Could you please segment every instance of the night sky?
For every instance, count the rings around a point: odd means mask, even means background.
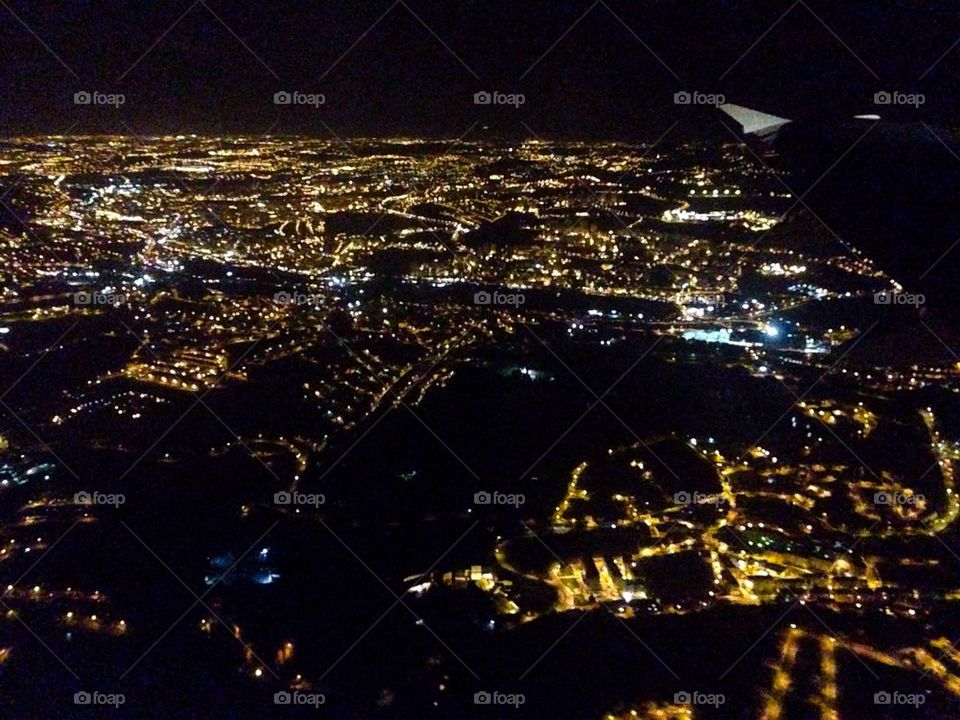
[[[955,79],[960,69],[960,4],[953,2],[807,2],[475,0],[258,1],[254,0],[0,0],[0,119],[3,135],[28,132],[199,133],[235,132],[350,136],[392,134],[480,137],[484,133],[517,136],[655,138],[677,120],[699,122],[697,110],[673,105],[677,90],[723,93],[728,100],[791,116],[841,117],[875,110],[872,93],[885,89],[925,93],[925,106],[898,111],[936,123],[951,125],[960,96]],[[475,106],[472,94],[482,90],[524,94],[521,108]],[[275,106],[272,95],[281,90],[324,94],[321,108]],[[81,90],[125,95],[121,109],[75,105],[73,95]]]

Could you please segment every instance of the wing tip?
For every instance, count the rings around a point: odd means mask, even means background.
[[[764,140],[771,140],[781,128],[792,122],[792,120],[763,112],[740,105],[729,103],[718,105],[718,109],[728,115],[740,125],[744,134],[758,137]]]

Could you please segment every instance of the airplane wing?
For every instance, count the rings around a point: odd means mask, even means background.
[[[756,136],[760,139],[770,143],[780,129],[792,121],[788,119],[765,113],[739,105],[728,103],[724,103],[717,108],[728,115],[740,125],[744,134]]]

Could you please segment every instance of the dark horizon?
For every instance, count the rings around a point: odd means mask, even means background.
[[[110,3],[4,3],[1,56],[7,69],[0,77],[0,125],[5,135],[112,133],[137,135],[264,133],[276,127],[281,133],[350,137],[396,135],[461,136],[476,122],[506,134],[602,138],[655,137],[690,113],[672,102],[677,91],[723,94],[728,100],[793,117],[843,117],[871,111],[873,94],[884,89],[923,93],[927,102],[919,109],[885,108],[885,114],[949,125],[960,97],[954,83],[960,56],[955,50],[960,21],[947,2],[934,7],[916,2],[886,9],[859,2],[838,7],[822,2],[775,2],[761,8],[744,3],[640,2],[511,3],[495,0],[455,3],[398,2],[289,4],[272,10],[250,0],[231,4],[211,2]],[[520,107],[474,105],[473,94],[483,91],[525,95]],[[272,99],[280,90],[325,96],[322,105],[277,106]],[[74,92],[124,95],[121,107],[76,105]]]

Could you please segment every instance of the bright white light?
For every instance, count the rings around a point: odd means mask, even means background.
[[[765,334],[769,337],[773,338],[779,336],[779,329],[771,324],[766,324],[763,329]]]

